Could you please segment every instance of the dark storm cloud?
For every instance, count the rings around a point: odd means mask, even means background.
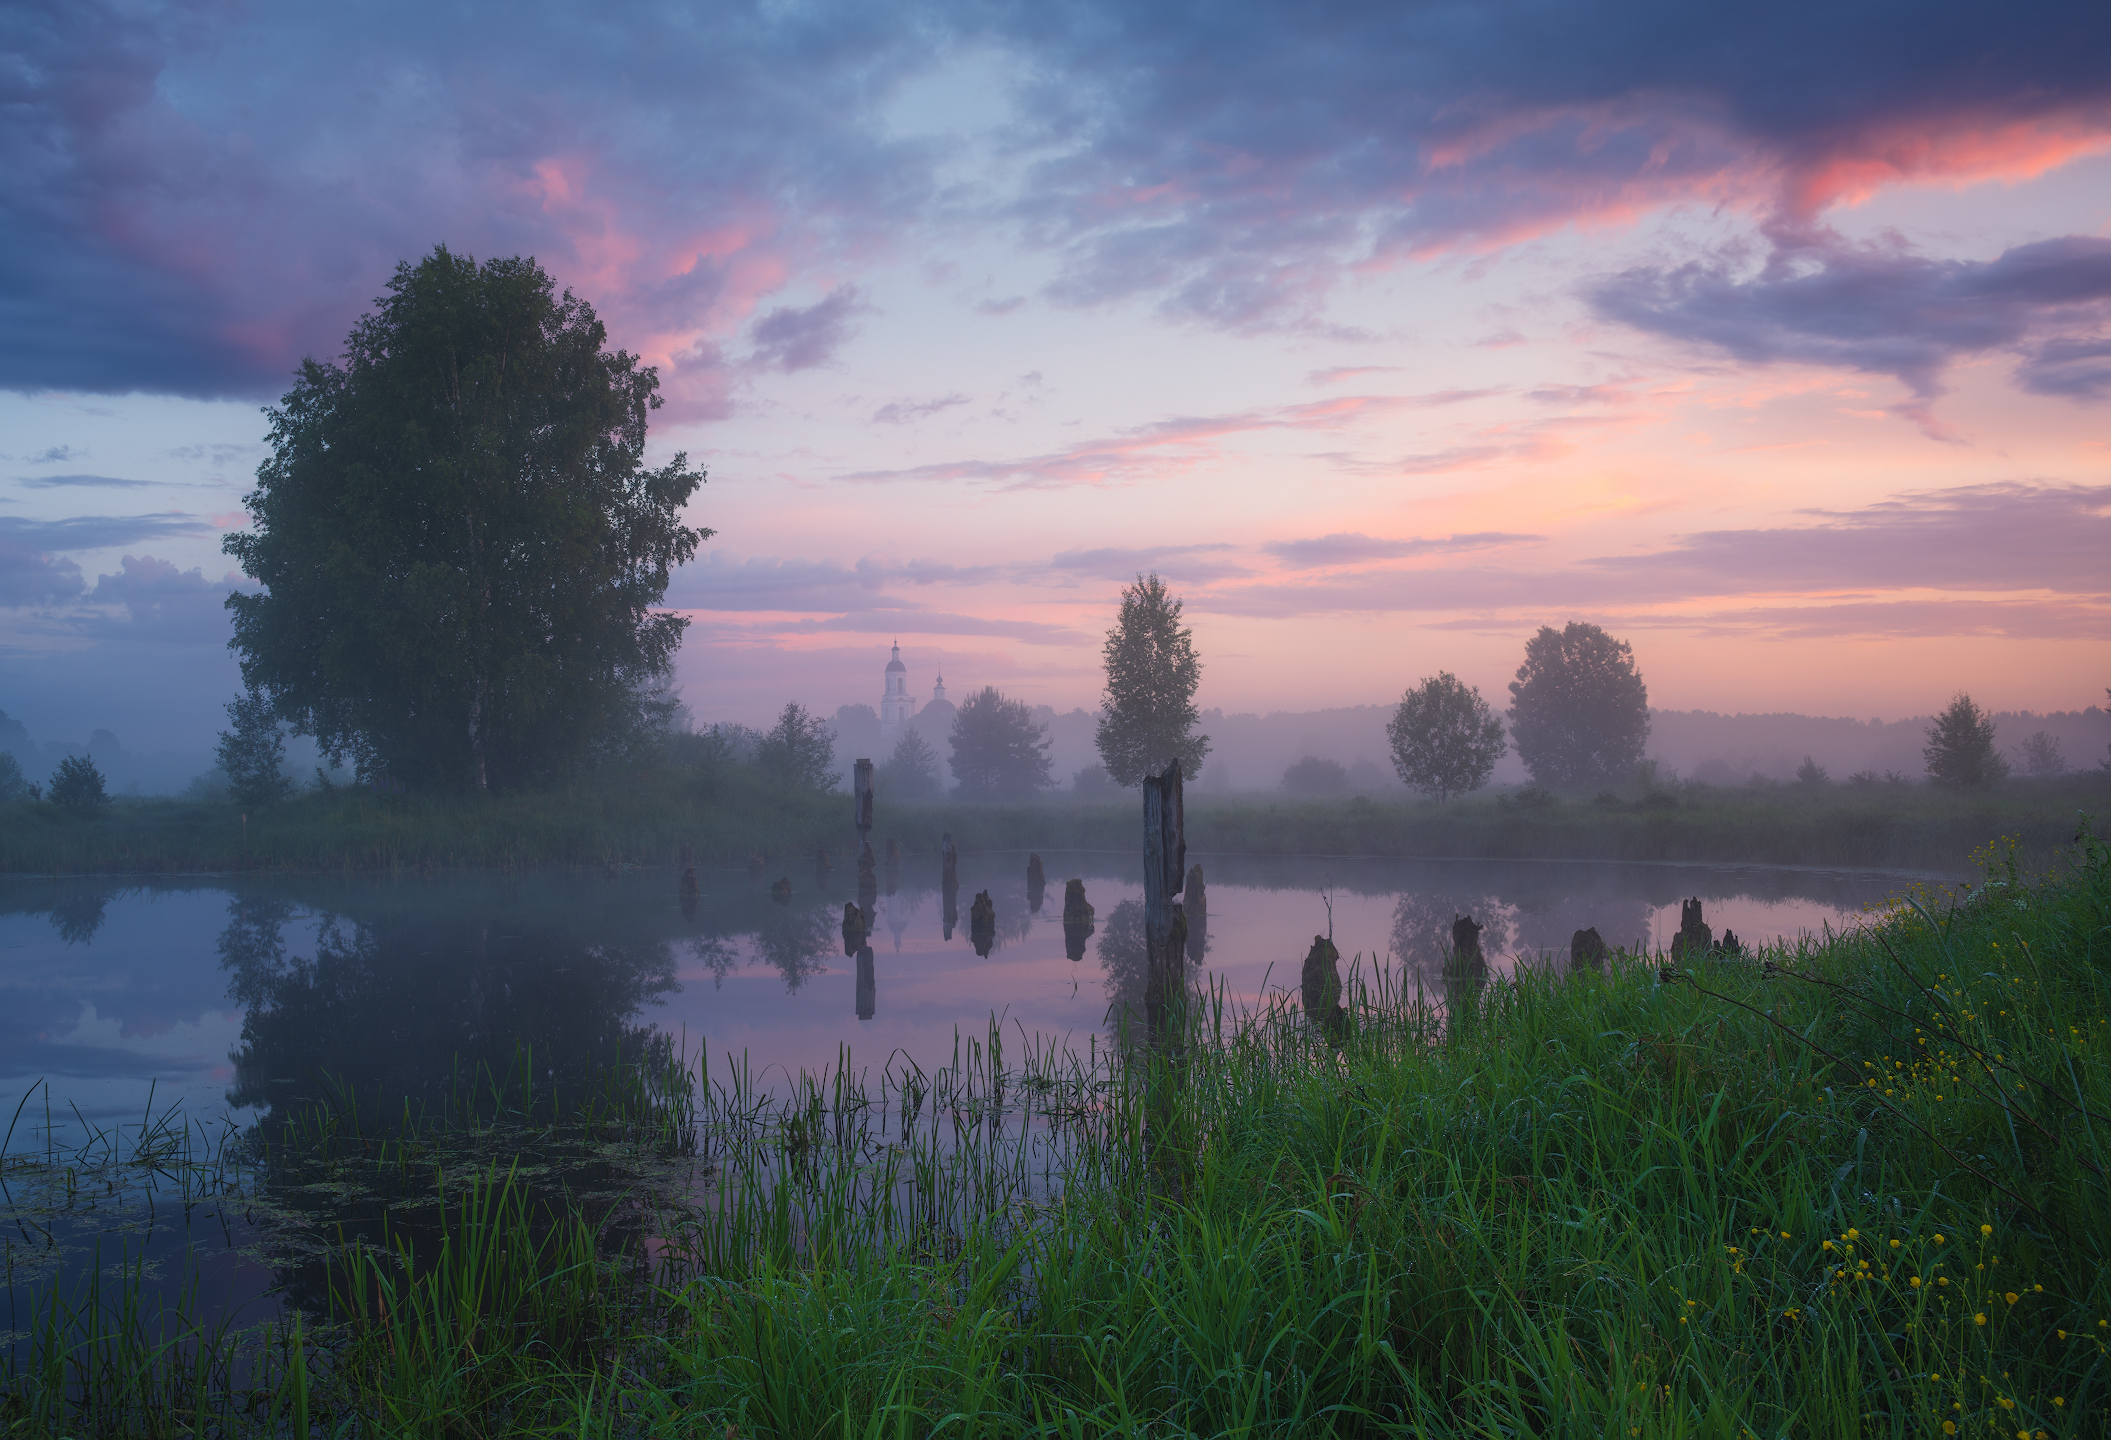
[[[270,396],[304,352],[329,357],[394,265],[443,240],[468,254],[534,254],[626,333],[682,336],[664,379],[690,415],[724,406],[723,342],[804,266],[835,272],[931,224],[1006,223],[1059,261],[1051,296],[1080,305],[1145,295],[1174,317],[1232,329],[1313,324],[1344,266],[1453,246],[1487,246],[1583,218],[1620,218],[1671,200],[1731,201],[1808,218],[1841,192],[1888,178],[2040,169],[2102,136],[2111,99],[2111,7],[2069,3],[2010,6],[1995,24],[1965,0],[1725,7],[1661,0],[1413,3],[931,4],[513,5],[500,25],[481,10],[395,4],[274,10],[21,0],[0,18],[0,388]],[[998,214],[932,182],[946,144],[890,139],[883,111],[899,84],[974,45],[1029,58],[1002,145],[1027,198]],[[773,311],[754,334],[764,364],[824,363],[847,316]],[[2056,393],[2095,394],[2104,372],[2065,335],[2023,378]]]
[[[1989,261],[1938,260],[1892,247],[1857,246],[1822,233],[1782,239],[1758,273],[1740,278],[1719,258],[1665,269],[1633,269],[1595,285],[1589,299],[1600,314],[1636,327],[1708,347],[1751,363],[1791,361],[1894,375],[1923,403],[1909,408],[1918,417],[1942,388],[1942,372],[1956,358],[2000,349],[2019,355],[2018,381],[2028,390],[2078,399],[2101,398],[2111,383],[2111,240],[2076,235],[2016,247]]]
[[[0,13],[0,172],[0,388],[268,396],[282,390],[301,354],[330,357],[395,265],[443,241],[474,255],[530,253],[593,301],[618,332],[725,331],[786,272],[786,255],[819,256],[884,231],[920,204],[929,158],[922,147],[883,140],[871,112],[898,76],[931,62],[927,34],[896,11],[845,4],[650,6],[604,13],[556,3],[510,6],[505,19],[402,3],[249,14],[237,7],[135,7],[81,0],[26,0]],[[698,344],[670,378],[706,391],[718,366],[711,345]]]
[[[753,325],[754,363],[761,368],[792,372],[826,365],[852,336],[852,319],[867,308],[854,286],[839,286],[822,300],[807,308],[781,307],[772,310]]]
[[[1738,200],[1807,215],[1850,185],[1886,175],[1941,174],[1957,163],[2033,163],[2104,130],[2111,89],[2111,10],[2070,4],[2025,6],[1996,27],[1971,3],[1830,5],[1810,1],[1758,8],[1581,0],[1563,3],[1111,4],[1096,7],[1015,5],[1009,28],[1028,39],[1044,81],[1034,113],[1061,153],[1032,171],[1025,218],[1072,261],[1052,295],[1078,304],[1149,292],[1175,313],[1237,327],[1307,318],[1327,285],[1326,263],[1504,240],[1592,214],[1617,218],[1668,199]],[[1991,146],[1940,144],[1941,140],[1994,136]]]

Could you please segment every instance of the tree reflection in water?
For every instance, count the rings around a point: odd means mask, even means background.
[[[1481,938],[1482,954],[1492,958],[1508,954],[1513,938],[1506,904],[1491,895],[1456,895],[1421,892],[1401,893],[1395,905],[1391,933],[1392,953],[1397,963],[1438,975],[1451,943],[1454,918],[1470,914],[1485,927]]]

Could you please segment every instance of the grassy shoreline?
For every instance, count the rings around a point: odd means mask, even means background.
[[[1397,985],[1352,986],[1350,1023],[1328,1037],[1283,1008],[1237,1018],[1201,1006],[1183,1049],[1088,1067],[990,1049],[872,1086],[838,1073],[775,1102],[708,1077],[695,1109],[717,1182],[660,1251],[661,1270],[590,1264],[575,1228],[530,1233],[493,1178],[466,1197],[446,1253],[416,1275],[370,1259],[346,1274],[367,1318],[292,1352],[265,1392],[219,1410],[220,1433],[489,1433],[592,1435],[1373,1435],[1462,1436],[2102,1435],[2111,1407],[2111,851],[2089,842],[2056,878],[2029,881],[2007,856],[1966,899],[1933,909],[1906,903],[1867,932],[1676,968],[1622,955],[1602,973],[1549,970],[1450,991],[1448,1022]],[[69,1406],[50,1365],[12,1377],[4,1415],[17,1434],[95,1433],[97,1406]],[[562,1254],[537,1286],[504,1257]],[[153,1393],[189,1401],[179,1375]]]
[[[565,790],[513,796],[383,795],[357,789],[308,794],[246,817],[232,804],[170,800],[121,800],[94,820],[64,816],[48,805],[0,807],[0,874],[128,874],[253,870],[386,870],[571,865],[669,865],[686,853],[699,864],[738,865],[759,853],[773,861],[846,851],[854,843],[847,795],[780,791],[737,768],[713,774],[653,769],[604,775]],[[1188,808],[1189,845],[1199,853],[1510,859],[1591,859],[1795,864],[1956,872],[1971,852],[2000,838],[2015,839],[2028,863],[2042,863],[2074,835],[2079,810],[2102,813],[2111,797],[2111,777],[2091,773],[2057,782],[2018,782],[1962,795],[1925,786],[1742,790],[1682,787],[1645,802],[1483,794],[1445,804],[1400,800],[1192,796]],[[882,797],[874,843],[893,837],[910,854],[931,854],[947,832],[963,850],[1133,850],[1139,833],[1136,801],[1129,796],[1105,802],[891,804]]]

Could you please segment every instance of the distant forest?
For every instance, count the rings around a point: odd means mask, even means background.
[[[1921,778],[1927,715],[1883,722],[1784,713],[1727,715],[1706,711],[1653,711],[1647,753],[1666,774],[1723,786],[1791,779],[1807,754],[1840,782],[1862,770]],[[1195,786],[1202,794],[1280,789],[1284,769],[1309,755],[1341,764],[1355,793],[1391,794],[1400,790],[1388,760],[1384,728],[1391,706],[1368,705],[1262,715],[1204,710],[1199,728],[1212,738],[1212,751]],[[20,721],[0,710],[0,749],[15,754],[27,779],[42,782],[68,755],[90,755],[114,794],[178,794],[214,765],[211,752],[183,753],[154,748],[151,738],[126,740],[104,729],[82,738],[34,737]],[[1998,744],[2013,763],[2030,736],[2042,730],[2059,742],[2069,770],[2095,769],[2111,747],[2111,714],[2094,705],[2075,712],[1996,711]],[[1095,715],[1081,708],[1061,712],[1041,705],[1034,718],[1048,728],[1058,795],[1068,792],[1077,771],[1099,763],[1093,740]],[[860,755],[882,759],[874,716],[868,733],[854,714],[838,718],[837,758],[844,773]],[[305,778],[315,762],[311,742],[289,742],[291,767]],[[1497,766],[1496,784],[1520,784],[1527,778],[1513,751]],[[944,735],[930,736],[944,763]]]

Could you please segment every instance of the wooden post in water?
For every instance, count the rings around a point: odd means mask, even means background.
[[[1144,820],[1144,922],[1147,956],[1145,1007],[1147,1035],[1154,1043],[1164,1036],[1169,1007],[1184,977],[1185,924],[1180,924],[1177,942],[1175,921],[1186,876],[1183,785],[1180,762],[1173,758],[1162,773],[1143,780]]]
[[[855,760],[853,788],[855,811],[855,826],[862,841],[868,836],[874,822],[874,764],[868,757]]]

